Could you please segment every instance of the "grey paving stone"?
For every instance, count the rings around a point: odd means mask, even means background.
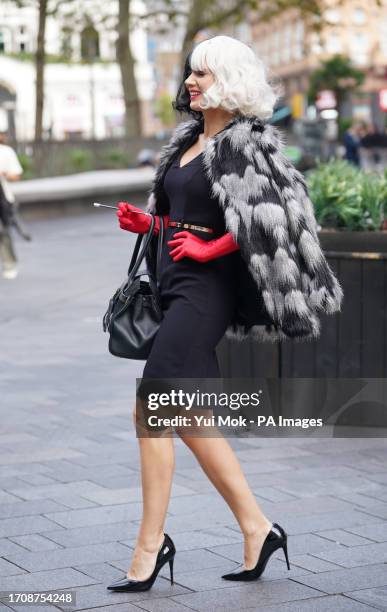
[[[362,602],[365,604],[369,604],[372,608],[376,608],[378,610],[387,611],[387,586],[380,588],[375,588],[352,591],[344,594],[358,602]]]
[[[316,575],[310,575],[293,578],[296,581],[329,594],[341,594],[348,591],[371,587],[377,587],[384,586],[387,581],[386,565],[382,564],[377,565],[371,565],[363,567],[359,567],[343,570],[337,570],[320,573]]]
[[[128,548],[119,543],[106,543],[61,549],[36,553],[27,551],[21,555],[19,554],[13,554],[8,556],[8,560],[29,571],[41,571],[56,568],[62,568],[82,564],[126,557],[130,552]]]
[[[135,604],[125,603],[120,604],[116,604],[89,608],[84,609],[84,612],[138,612],[139,608]],[[171,601],[169,598],[165,601]],[[187,608],[185,611],[186,612]]]
[[[133,603],[137,601],[139,602],[151,598],[150,591],[139,593],[135,593],[115,592],[107,590],[105,585],[96,584],[94,585],[78,588],[76,592],[76,603],[75,610],[82,610],[95,607],[113,604],[121,604],[125,602]],[[151,590],[153,597],[163,597],[182,594],[188,591],[179,585],[170,585],[170,582],[160,577],[154,584]],[[60,609],[64,610],[67,608],[57,605]]]
[[[56,606],[48,604],[36,605],[29,604],[28,606],[28,610],[32,612],[57,612],[58,608]],[[22,604],[18,605],[14,604],[7,609],[9,610],[13,610],[16,612],[25,612],[26,606],[27,605]]]
[[[4,504],[0,505],[0,519],[11,518],[15,518],[19,516],[31,516],[35,514],[42,514],[45,512],[54,512],[58,510],[64,510],[65,506],[49,499],[42,500],[25,502],[27,501],[19,501],[12,504]]]
[[[108,506],[83,509],[71,510],[64,512],[47,513],[45,516],[60,526],[68,528],[82,527],[92,525],[129,521],[136,519],[141,518],[142,508],[140,503],[125,504],[114,506]]]
[[[351,568],[351,567],[371,565],[378,563],[387,563],[387,543],[375,543],[368,545],[349,549],[347,548],[341,547],[334,550],[323,550],[313,553],[317,556],[328,561],[331,561],[341,566]]]
[[[375,523],[367,524],[360,527],[352,526],[346,528],[346,531],[365,537],[370,540],[377,542],[387,542],[387,522],[377,522]]]
[[[242,610],[254,607],[259,603],[260,607],[295,600],[309,599],[313,597],[319,597],[320,593],[314,590],[289,580],[274,581],[251,583],[246,583],[242,586],[225,588],[174,596],[174,600],[180,603],[199,611],[208,612],[230,611]]]
[[[40,462],[41,461],[46,461],[52,458],[56,459],[61,458],[77,457],[78,458],[82,456],[82,453],[65,448],[47,448],[33,451],[29,453],[32,461]],[[11,465],[25,462],[25,455],[23,451],[19,454],[15,453],[3,453],[0,458],[0,465]]]
[[[19,476],[18,481],[26,483],[31,486],[33,485],[40,486],[55,484],[55,480],[47,475],[45,474],[38,473],[34,474],[24,475]]]
[[[89,481],[75,481],[77,482],[63,483],[58,483],[40,486],[33,486],[22,488],[13,489],[11,492],[26,500],[52,498],[60,498],[68,495],[72,496],[79,495],[92,501],[93,495],[102,494],[106,492],[105,488]]]
[[[346,528],[352,526],[364,526],[373,523],[377,523],[380,521],[375,517],[367,516],[360,512],[351,509],[347,511],[333,512],[329,512],[321,514],[312,514],[308,516],[293,516],[291,515],[286,517],[284,527],[288,534],[294,535],[333,529]]]
[[[54,494],[51,498],[52,500],[61,503],[62,509],[65,508],[75,509],[90,508],[98,506],[98,504],[88,499],[84,498],[78,495],[65,494],[67,495],[54,496]]]
[[[47,518],[40,516],[32,516],[27,519],[23,517],[4,519],[0,519],[0,537],[6,537],[43,532],[52,530],[54,523]]]
[[[317,535],[348,547],[359,546],[365,545],[371,541],[364,537],[360,537],[359,535],[355,535],[345,530],[341,529],[342,530],[336,529],[338,530],[330,530],[317,532],[316,536]]]
[[[387,504],[379,503],[375,503],[375,502],[369,507],[359,510],[360,511],[367,515],[385,519],[387,520]]]
[[[297,555],[292,555],[291,560],[291,566],[297,566],[308,570],[313,573],[326,572],[332,570],[336,570],[341,569],[341,567],[333,563],[328,562],[321,559],[310,554],[301,554]]]
[[[188,610],[192,610],[192,608],[187,608],[186,606],[176,602],[171,598],[169,597],[167,598],[159,598],[143,600],[132,605],[136,606],[136,610],[145,610],[149,612],[187,612]],[[119,609],[115,612],[121,612]]]
[[[35,552],[49,550],[59,549],[62,547],[57,544],[44,536],[37,534],[31,534],[33,535],[17,536],[13,536],[11,539],[12,541],[30,551]]]
[[[45,536],[54,542],[66,547],[71,547],[108,542],[124,541],[129,536],[136,536],[139,528],[138,526],[128,522],[116,522],[118,523],[99,524],[89,527],[82,527],[71,529],[66,529],[46,532]]]
[[[24,570],[3,558],[0,558],[0,576],[7,576],[25,573]]]
[[[0,491],[0,504],[4,504],[13,503],[20,501],[21,498],[9,492],[4,491]]]
[[[95,580],[72,568],[65,568],[46,571],[42,571],[15,576],[10,576],[2,578],[1,583],[1,589],[4,590],[43,590],[71,588],[91,584],[96,581]]]
[[[316,599],[309,599],[302,601],[291,602],[278,605],[261,607],[260,606],[249,609],[257,612],[374,612],[375,609],[363,604],[354,601],[342,596],[327,596]]]
[[[142,500],[142,492],[140,487],[126,488],[114,490],[98,486],[100,485],[94,485],[99,489],[91,490],[87,490],[83,492],[83,496],[101,505],[107,505],[129,503],[138,502]],[[172,487],[171,498],[182,495],[188,495],[192,494],[192,490],[186,487],[173,483]]]
[[[122,569],[113,565],[111,561],[103,563],[96,563],[77,565],[73,568],[89,576],[95,580],[95,582],[100,582],[106,585],[123,576],[126,572],[129,566],[129,556],[127,561],[121,561]]]

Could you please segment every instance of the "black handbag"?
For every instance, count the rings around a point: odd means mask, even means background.
[[[155,223],[155,218],[152,214],[150,229],[147,234],[138,234],[128,271],[128,277],[110,299],[108,308],[103,318],[103,330],[110,333],[108,346],[110,353],[118,357],[141,360],[147,359],[149,353],[163,317],[159,291],[159,270],[164,234],[163,218],[159,215],[160,227],[158,236],[156,269],[155,273],[147,268],[139,269],[152,240]]]

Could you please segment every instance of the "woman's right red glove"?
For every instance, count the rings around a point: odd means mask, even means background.
[[[147,233],[149,230],[151,222],[151,215],[146,213],[139,208],[126,202],[118,202],[118,210],[116,214],[119,220],[120,228],[135,233]],[[154,234],[157,235],[160,228],[158,215],[155,218]],[[164,227],[168,226],[169,215],[163,215]]]

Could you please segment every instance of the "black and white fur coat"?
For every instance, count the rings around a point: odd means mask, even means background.
[[[207,140],[203,154],[203,163],[212,191],[211,195],[217,198],[224,213],[225,225],[240,247],[240,265],[238,306],[234,319],[227,329],[225,336],[241,340],[249,336],[265,340],[274,340],[286,338],[316,338],[320,333],[319,312],[333,313],[341,309],[342,291],[320,248],[313,209],[304,179],[282,152],[284,142],[279,129],[254,117],[235,115],[223,130]],[[182,149],[186,149],[197,140],[199,133],[203,132],[203,118],[187,120],[176,127],[170,140],[162,149],[160,159],[148,200],[146,210],[155,214],[168,214],[169,202],[163,188],[163,179],[167,169]],[[148,265],[154,265],[154,256],[147,254]]]

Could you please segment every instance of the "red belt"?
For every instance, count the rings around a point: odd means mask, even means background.
[[[213,229],[201,226],[191,224],[183,222],[172,221],[168,221],[168,226],[175,227],[180,227],[186,229],[192,229],[209,233],[213,233],[214,231]]]

